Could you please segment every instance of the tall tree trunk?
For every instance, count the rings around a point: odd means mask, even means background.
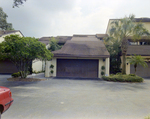
[[[121,55],[123,56],[122,61],[122,74],[126,74],[126,54],[124,53]]]
[[[136,76],[136,71],[137,65],[135,64],[134,66],[135,70],[135,74]]]
[[[122,74],[126,74],[126,54],[128,46],[128,42],[126,37],[124,37],[122,41],[121,47],[123,59],[122,57]]]

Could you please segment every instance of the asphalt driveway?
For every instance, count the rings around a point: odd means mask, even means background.
[[[150,79],[145,79],[144,83],[122,83],[108,82],[100,80],[95,80],[63,79],[53,79],[49,78],[49,79],[45,81],[35,82],[13,82],[5,80],[11,76],[7,75],[0,75],[0,85],[5,86],[11,89],[14,101],[13,105],[2,115],[2,119],[144,119],[144,117],[150,114]],[[36,76],[42,78],[43,74]]]

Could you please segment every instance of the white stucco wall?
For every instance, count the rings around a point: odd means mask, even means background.
[[[143,26],[150,32],[150,22],[142,22]]]
[[[42,61],[42,71],[45,71],[46,61]]]
[[[50,61],[46,61],[45,73],[45,77],[49,77],[52,76],[56,77],[57,65],[57,58],[54,58]],[[98,73],[98,78],[99,78],[103,77],[101,75],[101,70],[102,72],[101,67],[104,66],[105,66],[105,70],[103,70],[105,73],[106,74],[109,76],[109,58],[106,58],[104,62],[103,59],[104,58],[99,58],[98,61],[99,59]],[[86,58],[66,58],[69,59],[88,59]],[[52,69],[50,67],[51,64],[54,65],[54,68]],[[50,72],[52,70],[55,72],[52,74]],[[58,59],[62,59],[64,58],[60,58]],[[94,58],[92,59],[96,59],[98,58]]]
[[[0,38],[0,43],[4,41],[4,37],[11,35],[20,35],[18,36],[23,37],[23,36],[19,31],[17,32],[16,32],[8,34],[2,35]]]
[[[37,71],[43,71],[43,62],[40,60],[34,60],[32,63],[32,67],[33,71],[39,72]]]
[[[99,60],[99,64],[98,68],[99,66],[98,73],[98,78],[99,78],[103,77],[101,75],[102,70],[104,72],[106,71],[101,69],[103,65],[104,67],[105,65],[105,61],[103,61],[103,58],[100,58]]]
[[[105,61],[105,75],[108,76],[109,76],[110,68],[110,58],[106,58]]]
[[[45,77],[52,77],[50,76],[56,77],[57,63],[57,58],[54,58],[50,61],[46,61],[45,72]],[[51,69],[52,70],[54,71],[52,75],[51,73]],[[51,65],[55,66],[52,68],[50,68]]]
[[[54,65],[54,68],[49,68],[50,71],[49,72],[52,70],[55,72],[53,74],[49,73],[51,77],[52,76],[56,77],[57,65],[57,58],[53,58],[50,62],[50,66],[53,65]]]

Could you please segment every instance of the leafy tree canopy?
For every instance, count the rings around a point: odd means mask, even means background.
[[[58,43],[58,40],[53,37],[50,39],[49,46],[51,47],[47,48],[51,51],[53,51],[61,49],[62,45],[61,47]]]
[[[104,42],[108,51],[110,54],[110,72],[111,74],[115,74],[119,72],[121,72],[121,67],[120,69],[121,61],[121,57],[120,59],[121,53],[121,42],[117,40],[112,37],[106,37],[105,39],[104,37]]]
[[[126,17],[126,16],[122,19],[114,20],[111,24],[111,28],[109,30],[109,34],[110,36],[108,37],[114,37],[111,39],[115,40],[120,41],[121,45],[121,49],[123,58],[122,63],[123,63],[122,72],[124,74],[126,74],[126,54],[128,46],[128,38],[131,37],[131,39],[137,40],[141,39],[141,38],[143,35],[148,36],[149,34],[148,30],[145,28],[144,27],[142,23],[136,23],[135,20],[135,16],[133,15],[129,15],[129,17]],[[113,41],[109,41],[107,42],[111,42]]]
[[[7,20],[6,20],[8,16],[3,10],[0,6],[0,30],[13,30],[12,25],[11,23],[7,23]]]
[[[38,41],[39,40],[34,38],[28,37],[20,37],[17,35],[9,35],[11,36],[6,36],[4,41],[1,43],[0,44],[0,58],[3,59],[8,59],[14,63],[19,71],[21,72],[21,77],[26,79],[27,73],[29,66],[33,60],[37,59],[46,60],[51,60],[51,59],[53,55],[48,49],[47,51],[45,44],[42,43]]]

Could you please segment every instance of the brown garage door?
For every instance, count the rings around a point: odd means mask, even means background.
[[[137,66],[136,76],[137,75],[143,77],[150,77],[150,63],[146,63],[148,64],[148,67],[146,68],[144,68],[140,65]],[[134,74],[135,71],[134,66],[135,65],[130,65],[130,73]]]
[[[8,61],[0,61],[0,73],[4,73],[8,74],[6,73],[11,74],[19,71],[17,69],[16,67],[12,62]]]
[[[82,59],[57,59],[57,77],[74,77],[89,78],[98,78],[98,60],[94,60]]]

